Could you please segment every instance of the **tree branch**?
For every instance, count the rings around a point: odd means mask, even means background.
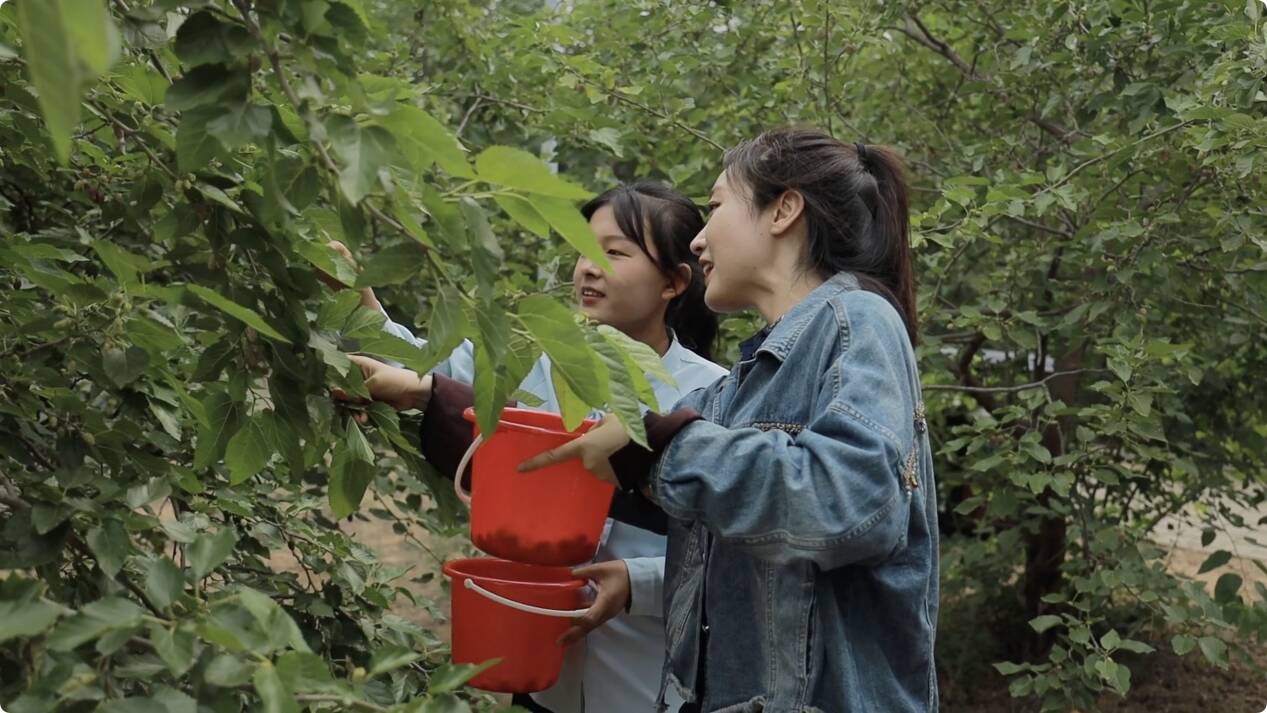
[[[1049,381],[1061,377],[1087,373],[1105,373],[1107,369],[1087,368],[1055,372],[1036,382],[1006,387],[988,387],[941,384],[927,385],[922,388],[926,391],[941,391],[964,392],[978,394],[1005,393],[1014,393],[1044,387]]]

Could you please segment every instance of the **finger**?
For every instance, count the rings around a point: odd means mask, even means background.
[[[357,411],[359,412],[354,412],[353,417],[356,422],[361,425],[367,424],[369,420],[369,414],[364,411]]]
[[[571,626],[557,641],[558,645],[566,647],[572,645],[584,638],[589,632],[580,626]]]
[[[518,467],[518,472],[523,473],[534,471],[553,464],[577,458],[581,445],[581,438],[554,449],[540,454],[521,463]]]
[[[597,579],[602,573],[604,568],[599,564],[591,564],[573,568],[571,572],[571,576],[576,579],[593,580]]]

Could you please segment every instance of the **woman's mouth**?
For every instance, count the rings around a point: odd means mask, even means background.
[[[710,262],[701,262],[701,268],[703,277],[705,281],[707,281],[713,269],[713,264]]]
[[[585,287],[580,290],[580,299],[583,305],[592,305],[605,297],[605,293],[589,287]]]

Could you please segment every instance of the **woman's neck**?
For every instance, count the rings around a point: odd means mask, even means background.
[[[774,324],[824,282],[825,280],[814,272],[799,269],[794,273],[778,276],[767,282],[768,288],[760,292],[753,305],[758,312],[768,324]]]

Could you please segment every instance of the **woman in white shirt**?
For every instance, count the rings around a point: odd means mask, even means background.
[[[661,406],[676,403],[684,394],[709,385],[727,372],[709,359],[717,333],[717,317],[703,304],[703,283],[699,264],[688,245],[704,226],[700,209],[688,199],[658,182],[640,182],[610,189],[581,208],[612,266],[608,272],[580,256],[574,270],[574,294],[581,312],[655,348],[676,384],[665,384],[648,375]],[[664,659],[663,587],[666,515],[640,495],[617,493],[593,564],[576,569],[577,576],[592,580],[599,591],[592,612],[563,638],[570,647],[559,682],[549,690],[514,699],[520,706],[552,713],[643,713],[654,710]],[[422,428],[423,453],[434,466],[451,476],[470,436],[470,426],[459,417],[461,407],[473,402],[469,387],[474,377],[473,345],[468,340],[432,373],[424,376],[363,357],[352,357],[362,367],[371,396],[399,408],[426,409]],[[561,409],[552,385],[550,360],[543,355],[519,387],[544,402],[537,408],[557,412]],[[419,345],[426,343],[390,320],[384,328]],[[443,394],[434,410],[425,408],[433,393]],[[676,711],[681,701],[670,701],[670,710]],[[371,292],[365,300],[378,305]]]

